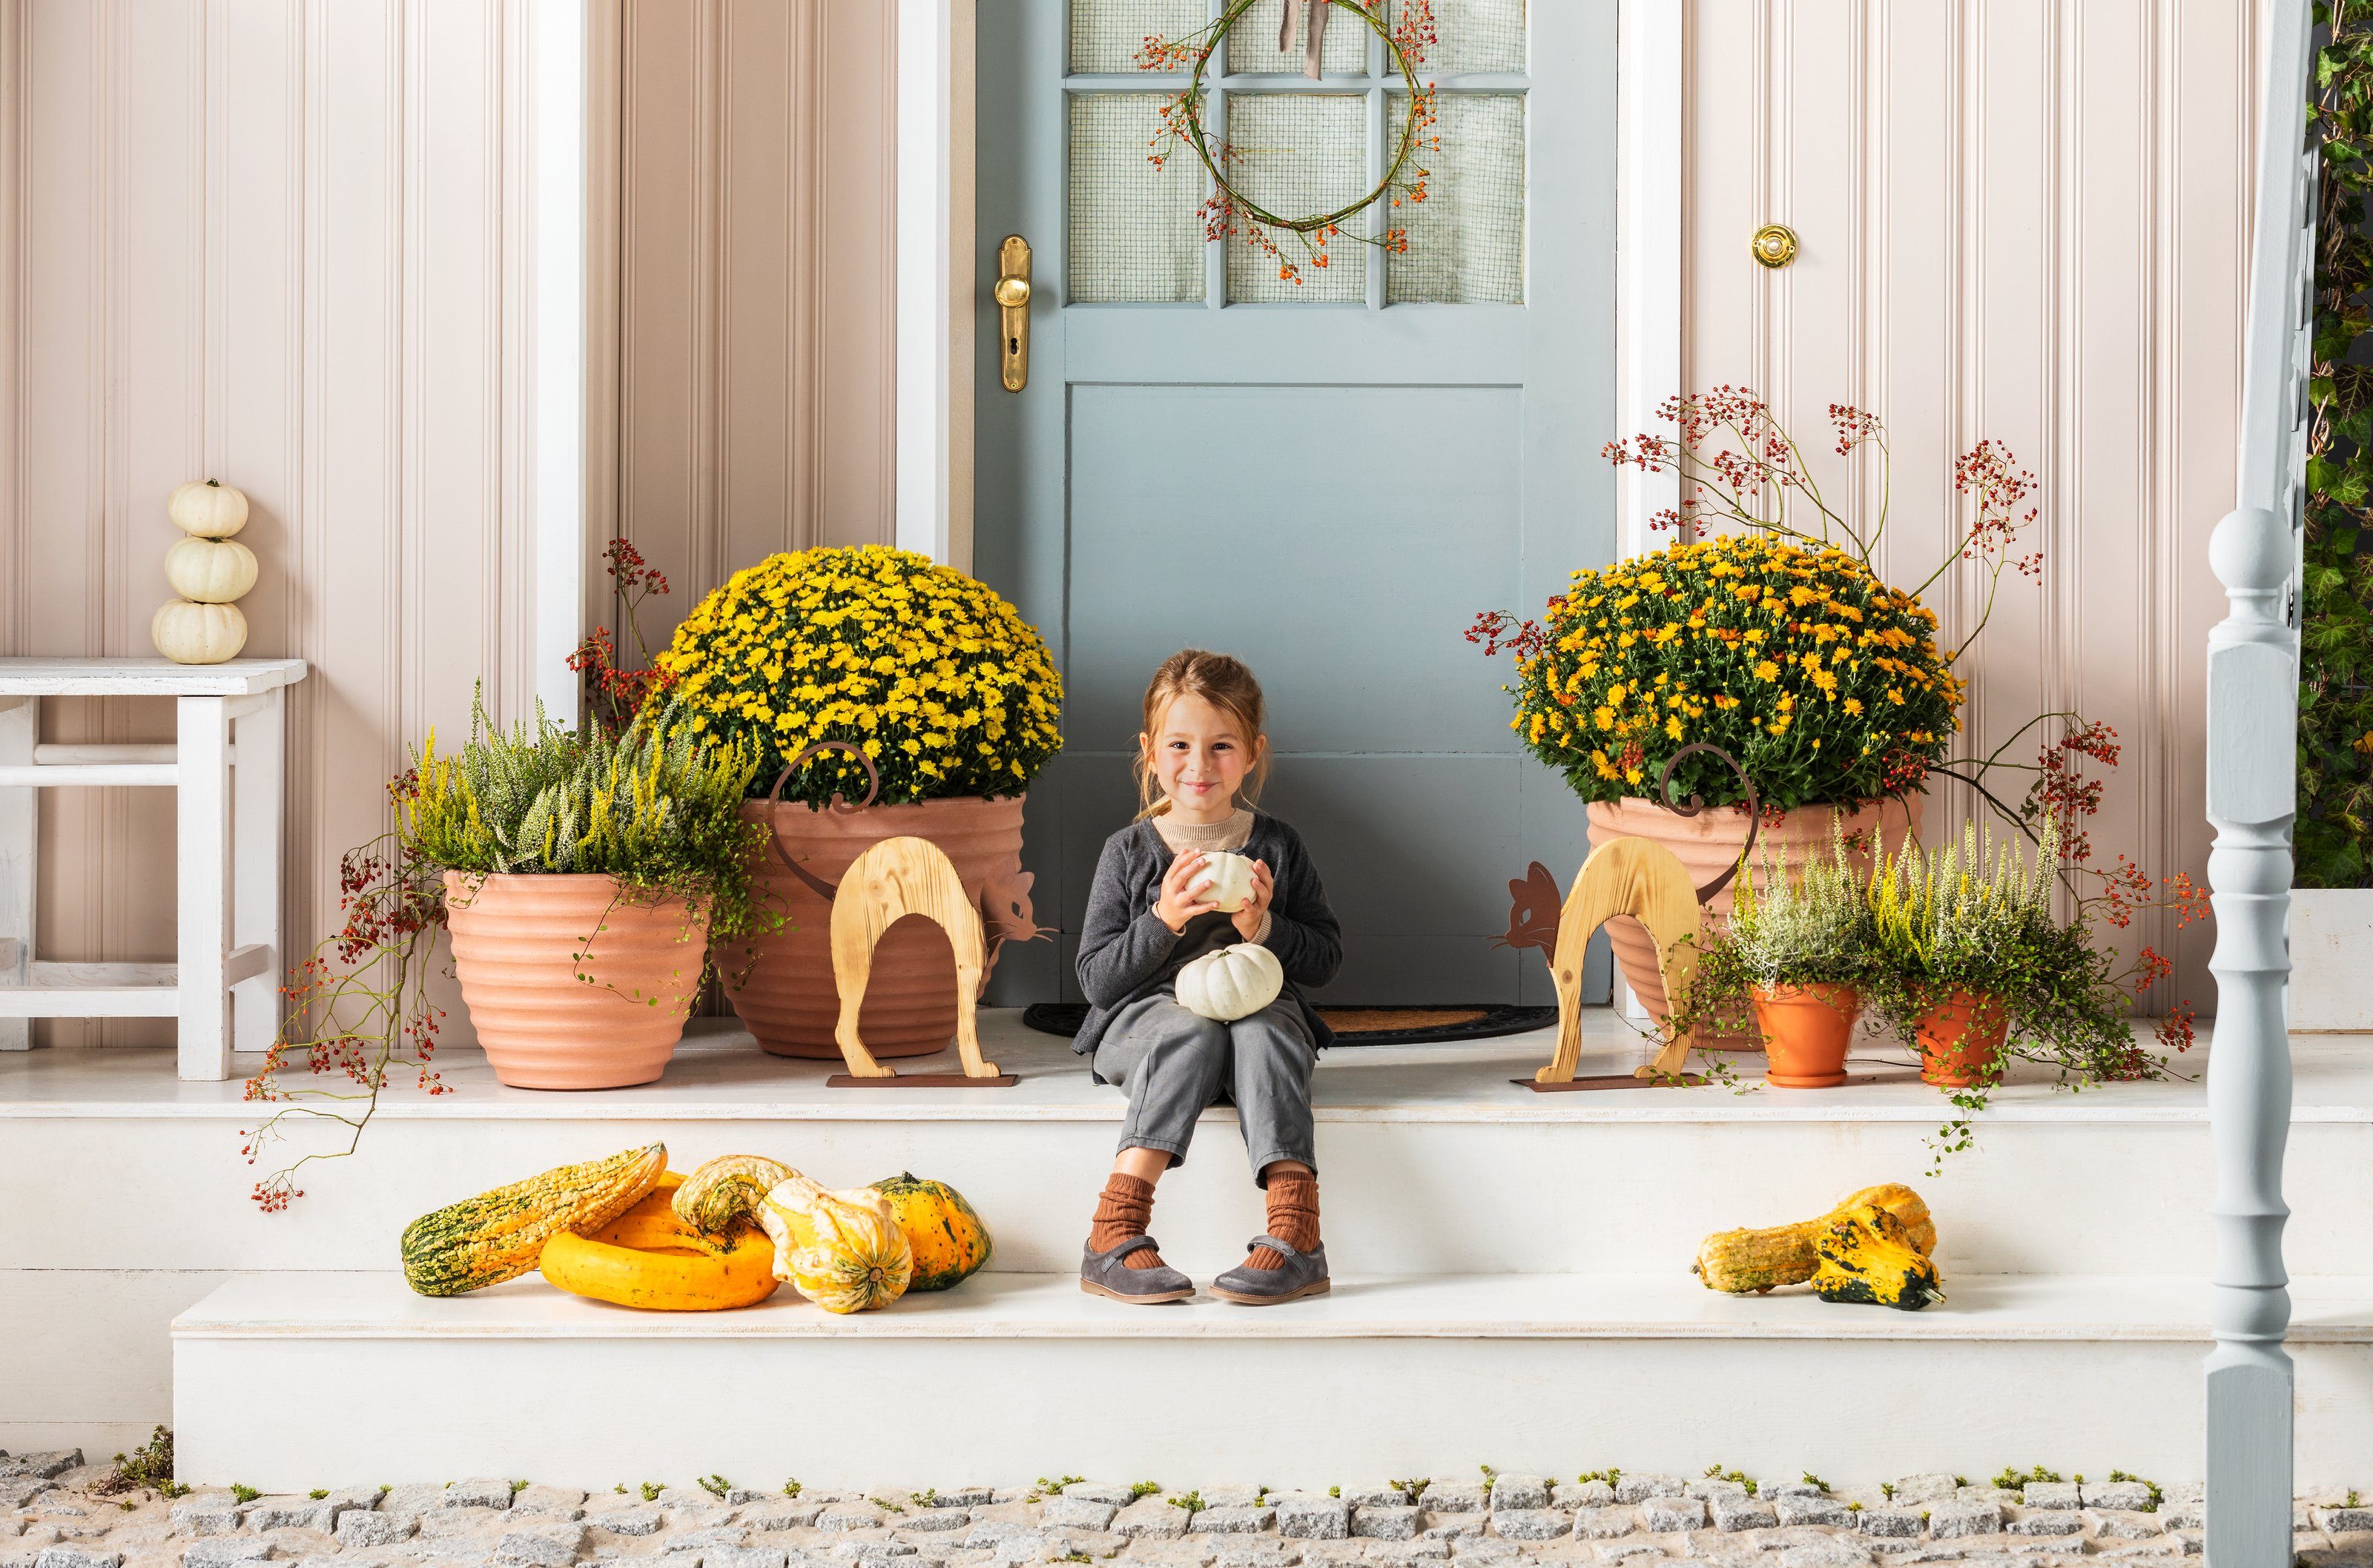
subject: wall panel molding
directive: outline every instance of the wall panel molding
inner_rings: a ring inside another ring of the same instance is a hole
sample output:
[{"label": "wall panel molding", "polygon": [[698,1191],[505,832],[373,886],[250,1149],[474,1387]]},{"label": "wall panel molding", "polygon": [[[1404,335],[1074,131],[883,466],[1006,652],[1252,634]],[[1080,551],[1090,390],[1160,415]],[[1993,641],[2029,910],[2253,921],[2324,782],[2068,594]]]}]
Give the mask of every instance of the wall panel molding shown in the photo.
[{"label": "wall panel molding", "polygon": [[[1684,385],[1752,384],[1801,437],[1822,431],[1832,401],[1868,407],[1888,421],[1895,452],[1890,574],[1926,574],[1950,537],[1953,459],[1987,436],[2005,441],[2041,481],[2043,584],[2009,583],[1975,663],[1969,742],[1990,748],[2039,711],[2072,705],[2117,727],[2125,750],[2093,838],[2101,860],[2125,854],[2156,875],[2204,872],[2202,648],[2222,605],[2204,562],[2208,533],[2231,503],[2259,6],[2199,6],[2170,0],[2095,0],[2064,7],[1958,0],[1687,0]],[[2214,1005],[2205,929],[2146,918],[2119,938],[2168,952],[2179,970],[2146,1003]],[[1748,260],[1746,236],[1772,219],[1796,226],[1804,248],[1790,269],[1769,274]],[[1929,598],[1950,631],[1979,610],[1979,574],[1963,568]],[[1958,787],[1931,795],[1937,816],[1962,817],[1971,805]],[[1876,471],[1863,471],[1853,494],[1873,500]]]}]

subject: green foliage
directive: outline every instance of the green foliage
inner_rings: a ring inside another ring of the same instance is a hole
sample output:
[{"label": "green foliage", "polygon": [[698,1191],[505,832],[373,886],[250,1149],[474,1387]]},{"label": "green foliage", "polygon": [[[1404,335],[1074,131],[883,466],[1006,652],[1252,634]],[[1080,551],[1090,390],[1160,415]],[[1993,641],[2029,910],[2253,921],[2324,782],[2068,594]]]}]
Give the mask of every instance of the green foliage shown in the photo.
[{"label": "green foliage", "polygon": [[1730,1481],[1741,1485],[1749,1497],[1757,1495],[1759,1484],[1740,1470],[1734,1469],[1725,1469],[1718,1461],[1704,1472],[1705,1478]]},{"label": "green foliage", "polygon": [[1618,1485],[1623,1472],[1619,1468],[1609,1467],[1604,1469],[1583,1473],[1577,1477],[1577,1484],[1586,1484],[1594,1481],[1602,1481],[1612,1488]]},{"label": "green foliage", "polygon": [[310,1500],[319,1501],[328,1497],[329,1493],[328,1489],[319,1488],[309,1490],[308,1496]]},{"label": "green foliage", "polygon": [[116,1453],[113,1472],[89,1488],[97,1494],[107,1495],[133,1490],[151,1489],[173,1497],[187,1493],[188,1487],[174,1490],[174,1438],[171,1430],[161,1424],[156,1425],[148,1441],[130,1454]]},{"label": "green foliage", "polygon": [[1826,1494],[1830,1491],[1829,1483],[1811,1472],[1807,1471],[1802,1473],[1801,1479],[1804,1484],[1812,1486],[1819,1493]]},{"label": "green foliage", "polygon": [[731,1489],[731,1483],[719,1473],[697,1478],[697,1483],[703,1491],[720,1500],[724,1499]]},{"label": "green foliage", "polygon": [[2367,234],[2366,190],[2373,186],[2373,10],[2359,0],[2322,0],[2315,9],[2326,39],[2319,52],[2309,123],[2321,153],[2303,577],[2295,881],[2306,887],[2359,887],[2373,884],[2373,553],[2359,549],[2373,523],[2373,238]]},{"label": "green foliage", "polygon": [[604,874],[649,897],[685,897],[712,909],[717,935],[741,935],[751,922],[749,860],[765,830],[742,819],[740,808],[757,767],[750,749],[739,742],[705,744],[672,708],[649,709],[623,732],[598,726],[565,729],[538,707],[534,720],[503,730],[492,724],[481,702],[473,703],[470,738],[457,754],[439,754],[433,730],[396,796],[399,842],[412,858],[439,869],[474,874]]},{"label": "green foliage", "polygon": [[1155,1481],[1147,1480],[1133,1483],[1130,1492],[1132,1501],[1160,1493],[1162,1489],[1161,1484]]},{"label": "green foliage", "polygon": [[640,1484],[638,1490],[643,1500],[647,1502],[655,1502],[665,1489],[664,1483],[647,1481]]},{"label": "green foliage", "polygon": [[2021,1491],[2029,1483],[2058,1483],[2063,1479],[2060,1474],[2040,1465],[2037,1465],[2022,1474],[2016,1467],[2007,1467],[1993,1478],[1992,1484],[1998,1489],[2011,1491]]},{"label": "green foliage", "polygon": [[1851,863],[1842,835],[1841,819],[1836,819],[1829,857],[1811,857],[1799,874],[1791,876],[1784,851],[1776,864],[1763,856],[1760,876],[1742,868],[1725,936],[1711,946],[1701,970],[1760,988],[1826,983],[1856,984],[1868,977],[1878,951],[1870,903],[1864,896],[1863,878]]},{"label": "green foliage", "polygon": [[1184,1510],[1190,1515],[1199,1512],[1208,1506],[1199,1494],[1199,1489],[1169,1497],[1167,1501],[1171,1505]]},{"label": "green foliage", "polygon": [[[2164,1493],[2158,1483],[2120,1469],[2113,1469],[2109,1478],[2111,1482],[2135,1482],[2145,1486],[2148,1493],[2148,1500],[2141,1511],[2156,1513],[2164,1503]],[[2355,1494],[2352,1492],[2349,1495],[2348,1506],[2355,1506]]]},{"label": "green foliage", "polygon": [[233,1482],[229,1489],[236,1501],[241,1504],[252,1502],[262,1495],[260,1490],[241,1483]]},{"label": "green foliage", "polygon": [[801,1482],[794,1478],[786,1481],[781,1490],[784,1497],[796,1499],[803,1489]]}]

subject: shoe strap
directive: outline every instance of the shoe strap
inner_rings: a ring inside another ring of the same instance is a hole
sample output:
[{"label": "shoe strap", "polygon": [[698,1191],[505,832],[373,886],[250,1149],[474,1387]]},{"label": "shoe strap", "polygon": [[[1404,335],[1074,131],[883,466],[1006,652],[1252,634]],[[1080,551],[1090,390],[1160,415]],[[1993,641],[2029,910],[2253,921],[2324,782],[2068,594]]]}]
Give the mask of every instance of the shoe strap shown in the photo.
[{"label": "shoe strap", "polygon": [[1274,1236],[1263,1235],[1257,1237],[1247,1245],[1249,1249],[1268,1248],[1278,1252],[1289,1260],[1302,1255],[1298,1249]]},{"label": "shoe strap", "polygon": [[1111,1250],[1100,1255],[1103,1260],[1116,1262],[1139,1251],[1159,1249],[1159,1243],[1148,1235],[1140,1234],[1125,1240]]}]

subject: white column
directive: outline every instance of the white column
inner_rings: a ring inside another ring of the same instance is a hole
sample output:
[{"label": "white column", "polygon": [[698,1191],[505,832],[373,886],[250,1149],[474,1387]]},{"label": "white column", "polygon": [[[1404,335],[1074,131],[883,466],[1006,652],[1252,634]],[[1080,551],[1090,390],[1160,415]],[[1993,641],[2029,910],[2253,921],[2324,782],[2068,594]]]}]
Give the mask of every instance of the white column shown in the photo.
[{"label": "white column", "polygon": [[[38,889],[38,794],[32,786],[0,787],[0,987],[29,984],[35,945]],[[0,766],[30,766],[39,735],[40,700],[33,697],[0,697]],[[0,1017],[0,1051],[21,1051],[29,1047],[30,1019]]]},{"label": "white column", "polygon": [[227,923],[230,817],[228,699],[213,696],[177,698],[177,809],[179,1074],[182,1079],[220,1081],[230,1076],[229,1002],[227,977]]},{"label": "white column", "polygon": [[944,563],[951,561],[951,254],[954,25],[954,0],[896,0],[895,455],[895,543]]},{"label": "white column", "polygon": [[588,19],[583,0],[546,0],[528,11],[531,116],[528,123],[531,207],[529,424],[533,581],[532,691],[554,718],[573,726],[579,714],[582,681],[566,664],[583,634],[586,563],[587,260],[586,192],[587,168]]},{"label": "white column", "polygon": [[233,772],[233,854],[231,920],[233,947],[263,947],[268,953],[263,970],[234,985],[235,1050],[256,1052],[267,1051],[276,1036],[281,1016],[279,987],[287,966],[282,948],[281,905],[284,737],[286,688],[275,688],[261,699],[261,704],[235,721],[236,763]]},{"label": "white column", "polygon": [[2209,561],[2228,596],[2228,615],[2209,633],[2206,814],[2215,832],[2207,867],[2217,935],[2210,965],[2218,991],[2207,1090],[2215,1174],[2212,1323],[2216,1346],[2205,1363],[2208,1560],[2219,1568],[2286,1568],[2292,1562],[2294,1365],[2282,1346],[2290,1314],[2283,1257],[2283,1163],[2293,1094],[2285,1014],[2298,673],[2295,571],[2301,505],[2314,212],[2312,156],[2302,154],[2310,43],[2309,0],[2277,0],[2267,11],[2235,509],[2215,528]]}]

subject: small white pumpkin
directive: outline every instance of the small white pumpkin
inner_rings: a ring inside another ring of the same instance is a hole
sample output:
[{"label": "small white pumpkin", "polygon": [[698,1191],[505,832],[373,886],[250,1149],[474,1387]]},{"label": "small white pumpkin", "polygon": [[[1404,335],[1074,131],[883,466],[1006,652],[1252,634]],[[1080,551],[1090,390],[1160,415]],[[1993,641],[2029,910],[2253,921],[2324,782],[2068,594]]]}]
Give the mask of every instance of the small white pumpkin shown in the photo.
[{"label": "small white pumpkin", "polygon": [[241,530],[249,517],[249,499],[238,489],[210,479],[181,484],[171,494],[168,509],[170,519],[187,534],[208,539],[227,539]]},{"label": "small white pumpkin", "polygon": [[1181,969],[1174,984],[1178,1002],[1193,1013],[1216,1021],[1228,1022],[1257,1013],[1274,1002],[1283,990],[1284,977],[1279,958],[1263,946],[1249,943],[1232,946],[1193,959]]},{"label": "small white pumpkin", "polygon": [[203,603],[228,603],[243,598],[255,585],[259,570],[258,559],[249,548],[234,540],[189,536],[178,540],[168,551],[165,564],[168,580],[183,599]]},{"label": "small white pumpkin", "polygon": [[176,598],[162,606],[152,620],[151,639],[163,656],[179,663],[193,665],[215,664],[232,658],[242,649],[249,632],[244,617],[234,604],[195,603]]},{"label": "small white pumpkin", "polygon": [[1208,854],[1203,866],[1190,885],[1189,892],[1198,893],[1222,912],[1232,914],[1241,912],[1251,900],[1254,890],[1253,861],[1243,855],[1223,852]]}]

